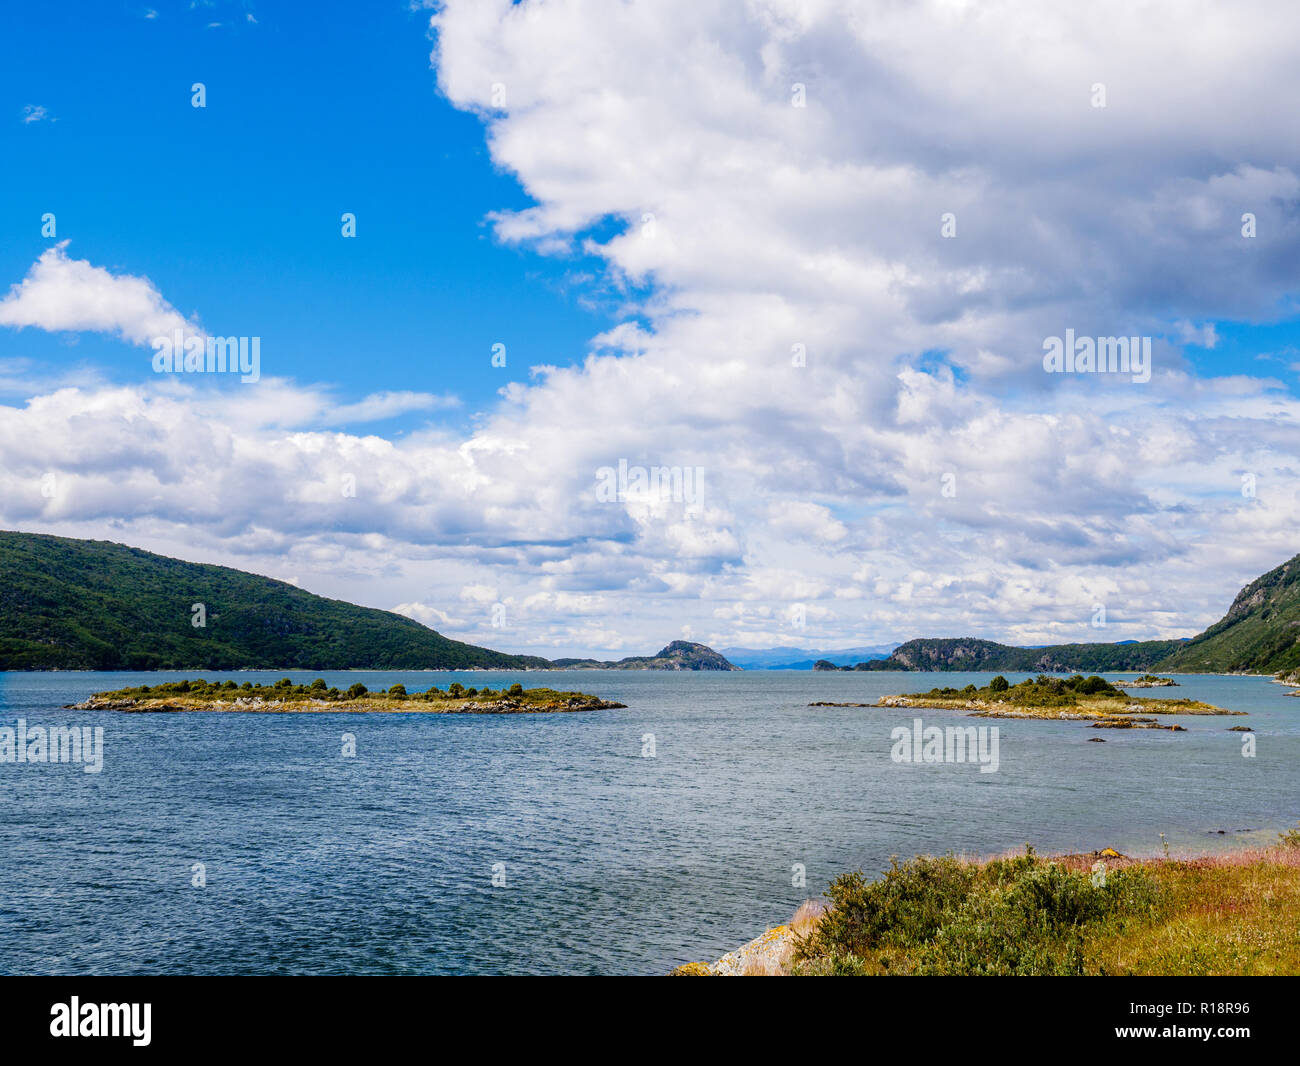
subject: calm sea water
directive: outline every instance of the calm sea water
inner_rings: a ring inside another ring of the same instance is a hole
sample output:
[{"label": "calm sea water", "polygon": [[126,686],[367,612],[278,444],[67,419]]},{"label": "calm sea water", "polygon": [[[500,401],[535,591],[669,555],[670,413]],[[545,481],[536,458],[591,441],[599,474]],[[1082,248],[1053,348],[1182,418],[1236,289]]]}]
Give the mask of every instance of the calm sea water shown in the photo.
[{"label": "calm sea water", "polygon": [[[920,711],[925,722],[999,726],[1000,769],[984,775],[973,765],[900,765],[890,759],[890,729],[915,717],[909,710],[807,707],[814,700],[873,702],[880,694],[986,682],[990,674],[686,673],[586,672],[557,674],[325,673],[331,685],[492,685],[513,682],[579,689],[624,702],[626,710],[536,716],[125,714],[62,709],[94,691],[185,676],[178,674],[0,674],[0,725],[103,725],[105,766],[97,776],[72,765],[0,765],[0,971],[23,973],[662,973],[682,962],[716,957],[782,920],[842,870],[879,872],[894,854],[999,851],[1032,842],[1041,852],[1115,847],[1130,854],[1160,853],[1162,831],[1173,850],[1209,850],[1268,839],[1300,818],[1300,700],[1263,678],[1184,676],[1182,688],[1138,693],[1191,696],[1250,713],[1250,718],[1180,718],[1188,733],[1095,731],[1078,722],[969,720],[953,712]],[[1257,754],[1248,759],[1228,726],[1245,723],[1256,730]],[[356,757],[342,756],[344,732],[356,735]],[[642,758],[644,735],[654,734],[656,758]],[[196,862],[206,869],[206,887],[191,886]],[[504,864],[505,886],[493,886],[493,864]],[[807,888],[792,885],[796,863],[806,871]],[[238,675],[270,682],[281,673]]]}]

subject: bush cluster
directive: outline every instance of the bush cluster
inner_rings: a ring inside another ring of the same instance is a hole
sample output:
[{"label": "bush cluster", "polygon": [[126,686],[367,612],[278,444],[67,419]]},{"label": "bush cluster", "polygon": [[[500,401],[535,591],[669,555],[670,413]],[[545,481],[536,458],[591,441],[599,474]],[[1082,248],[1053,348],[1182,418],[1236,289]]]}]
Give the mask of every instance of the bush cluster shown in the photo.
[{"label": "bush cluster", "polygon": [[827,891],[832,907],[812,933],[796,942],[797,971],[805,974],[904,973],[939,975],[1059,975],[1084,973],[1083,935],[1109,923],[1118,934],[1127,920],[1149,918],[1160,900],[1155,882],[1140,867],[1116,871],[1098,879],[1037,858],[1031,848],[1026,855],[978,866],[949,857],[920,857],[900,865],[896,860],[882,879],[869,882],[860,871],[840,876]]},{"label": "bush cluster", "polygon": [[421,693],[409,693],[402,683],[393,684],[385,691],[371,692],[362,682],[355,682],[345,691],[329,686],[324,679],[318,678],[307,684],[294,684],[288,676],[268,685],[246,681],[241,684],[233,680],[211,681],[200,679],[165,682],[120,690],[103,695],[114,698],[146,697],[151,698],[182,695],[204,698],[222,698],[252,696],[280,700],[323,700],[334,701],[355,700],[363,697],[373,700],[420,700],[429,701],[473,698],[489,700],[547,700],[579,695],[547,689],[526,690],[517,682],[497,692],[488,687],[467,689],[460,683],[452,683],[445,692],[435,686]]},{"label": "bush cluster", "polygon": [[1078,674],[1065,678],[1041,674],[1012,686],[1003,675],[997,675],[983,689],[971,684],[961,689],[950,687],[936,688],[927,693],[910,694],[916,698],[983,699],[1038,706],[1075,704],[1081,696],[1123,697],[1124,693],[1096,674],[1086,677]]}]

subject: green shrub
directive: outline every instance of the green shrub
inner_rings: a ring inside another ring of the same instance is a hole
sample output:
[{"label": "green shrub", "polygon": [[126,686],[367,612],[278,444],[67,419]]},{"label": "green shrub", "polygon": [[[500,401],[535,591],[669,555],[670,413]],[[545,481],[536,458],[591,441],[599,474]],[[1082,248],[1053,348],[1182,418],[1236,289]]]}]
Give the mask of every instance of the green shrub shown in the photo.
[{"label": "green shrub", "polygon": [[895,860],[883,878],[869,882],[860,871],[841,876],[826,890],[833,906],[809,936],[796,939],[796,958],[800,974],[891,972],[939,975],[1055,975],[1084,973],[1083,933],[1100,923],[1113,923],[1118,930],[1128,918],[1146,916],[1159,901],[1154,882],[1138,868],[1114,872],[1095,886],[1088,874],[1074,872],[1059,864],[1041,861],[1030,849],[1025,855],[975,866],[952,858],[919,857],[901,865]]},{"label": "green shrub", "polygon": [[404,697],[408,694],[404,684],[398,683],[394,683],[388,690],[388,695],[394,697]]},{"label": "green shrub", "polygon": [[883,879],[869,883],[860,870],[837,878],[826,891],[833,905],[814,933],[812,954],[863,954],[883,945],[919,943],[931,939],[941,925],[946,911],[956,907],[969,892],[976,870],[950,856],[942,858],[921,857],[900,866],[895,860]]},{"label": "green shrub", "polygon": [[346,694],[347,698],[351,700],[357,699],[367,694],[368,690],[366,686],[360,682],[356,682],[349,687]]},{"label": "green shrub", "polygon": [[1004,692],[1011,686],[1003,675],[996,675],[990,682],[988,687],[993,693]]},{"label": "green shrub", "polygon": [[508,690],[508,695],[513,698],[522,697],[524,693],[523,686],[517,682],[512,684]]}]

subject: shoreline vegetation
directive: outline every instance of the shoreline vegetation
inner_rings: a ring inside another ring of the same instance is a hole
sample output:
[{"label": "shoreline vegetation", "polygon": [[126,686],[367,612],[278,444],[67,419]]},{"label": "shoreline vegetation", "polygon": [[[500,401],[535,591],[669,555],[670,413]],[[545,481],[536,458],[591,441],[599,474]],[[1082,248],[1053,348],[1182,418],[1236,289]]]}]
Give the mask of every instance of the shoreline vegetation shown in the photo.
[{"label": "shoreline vegetation", "polygon": [[271,685],[227,681],[185,680],[97,693],[80,703],[69,705],[71,709],[117,711],[135,713],[206,712],[241,713],[423,713],[496,714],[559,713],[622,708],[626,705],[587,694],[542,688],[524,689],[519,682],[500,690],[468,688],[454,682],[445,692],[435,686],[421,693],[408,693],[404,685],[396,683],[385,691],[371,692],[360,681],[343,691],[319,678],[307,685],[295,685],[286,677]]},{"label": "shoreline vegetation", "polygon": [[972,684],[960,689],[951,687],[935,688],[928,692],[881,696],[875,706],[895,708],[929,708],[967,711],[973,717],[1000,718],[1029,718],[1059,720],[1090,720],[1093,728],[1128,728],[1185,731],[1183,726],[1158,721],[1155,715],[1243,715],[1247,712],[1224,709],[1201,701],[1182,698],[1147,698],[1130,696],[1099,676],[1059,678],[1040,675],[1012,686],[1002,675],[995,676],[986,686],[979,688]]},{"label": "shoreline vegetation", "polygon": [[920,856],[892,867],[874,882],[858,871],[837,877],[822,899],[804,901],[788,924],[775,927],[713,963],[689,963],[672,970],[672,976],[1147,975],[1279,975],[1300,973],[1300,828],[1280,835],[1277,844],[1197,857],[1130,858],[1111,849],[1045,858],[1030,849],[989,859]]}]

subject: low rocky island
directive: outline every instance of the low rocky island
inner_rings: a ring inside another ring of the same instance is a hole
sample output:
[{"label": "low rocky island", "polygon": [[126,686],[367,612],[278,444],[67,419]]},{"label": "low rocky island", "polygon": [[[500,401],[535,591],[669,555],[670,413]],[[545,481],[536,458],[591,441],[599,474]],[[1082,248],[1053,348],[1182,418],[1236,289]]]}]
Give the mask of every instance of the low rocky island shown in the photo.
[{"label": "low rocky island", "polygon": [[1109,683],[1116,688],[1126,688],[1179,687],[1179,683],[1171,678],[1163,677],[1148,673],[1134,679],[1118,679]]},{"label": "low rocky island", "polygon": [[626,705],[582,693],[541,688],[525,689],[517,683],[500,690],[467,688],[456,682],[445,691],[435,687],[419,693],[408,693],[403,684],[395,684],[384,691],[372,692],[359,682],[342,691],[319,678],[307,685],[295,684],[287,677],[269,686],[250,682],[191,680],[168,682],[94,694],[81,703],[70,705],[72,709],[132,712],[342,713],[346,712],[496,714],[558,713],[622,708]]},{"label": "low rocky island", "polygon": [[1089,720],[1098,728],[1139,728],[1183,731],[1183,727],[1159,722],[1153,715],[1242,715],[1246,712],[1228,710],[1197,700],[1130,697],[1099,676],[1059,678],[1043,675],[1012,685],[999,674],[984,688],[968,685],[961,689],[946,687],[925,692],[880,697],[876,706],[965,710],[975,717]]}]

